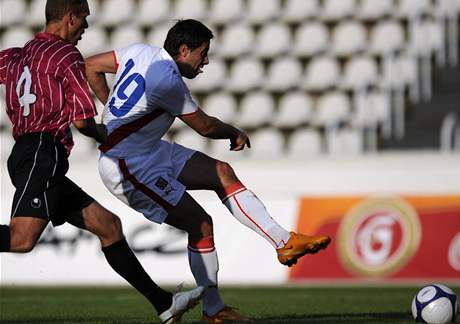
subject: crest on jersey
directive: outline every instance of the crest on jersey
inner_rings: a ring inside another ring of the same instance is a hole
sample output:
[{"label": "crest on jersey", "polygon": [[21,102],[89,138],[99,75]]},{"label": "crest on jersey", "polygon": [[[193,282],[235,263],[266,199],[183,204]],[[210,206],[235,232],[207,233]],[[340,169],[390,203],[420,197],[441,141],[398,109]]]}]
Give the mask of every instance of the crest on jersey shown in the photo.
[{"label": "crest on jersey", "polygon": [[346,215],[340,226],[338,233],[338,254],[345,268],[356,275],[375,276],[386,276],[399,270],[408,262],[418,249],[421,236],[421,228],[418,215],[414,208],[404,200],[396,198],[371,198],[363,201],[354,206]]}]

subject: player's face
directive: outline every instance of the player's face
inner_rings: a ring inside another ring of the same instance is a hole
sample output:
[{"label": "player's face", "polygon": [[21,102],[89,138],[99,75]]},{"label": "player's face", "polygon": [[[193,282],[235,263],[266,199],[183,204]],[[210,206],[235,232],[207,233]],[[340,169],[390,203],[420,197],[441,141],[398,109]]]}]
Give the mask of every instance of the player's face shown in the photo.
[{"label": "player's face", "polygon": [[85,29],[88,28],[87,18],[89,15],[89,9],[87,5],[83,10],[80,11],[75,13],[71,13],[71,15],[72,19],[70,20],[69,33],[69,38],[68,40],[74,45],[76,45],[81,39]]},{"label": "player's face", "polygon": [[203,67],[209,63],[208,52],[209,52],[210,44],[209,42],[204,42],[201,46],[195,49],[190,51],[187,56],[183,57],[182,64],[181,74],[185,77],[191,79],[195,78],[199,74],[203,72]]}]

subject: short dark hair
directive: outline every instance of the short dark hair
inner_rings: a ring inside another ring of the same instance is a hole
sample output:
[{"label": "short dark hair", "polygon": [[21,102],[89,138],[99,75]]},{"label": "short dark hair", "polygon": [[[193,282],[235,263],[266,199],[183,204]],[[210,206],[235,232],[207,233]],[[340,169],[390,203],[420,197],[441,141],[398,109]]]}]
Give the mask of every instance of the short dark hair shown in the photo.
[{"label": "short dark hair", "polygon": [[196,20],[192,19],[178,20],[175,25],[169,30],[163,47],[174,59],[179,53],[180,46],[184,44],[188,46],[192,50],[193,50],[199,47],[204,43],[210,41],[214,36],[211,30],[202,23]]},{"label": "short dark hair", "polygon": [[45,8],[46,24],[54,21],[58,21],[63,18],[65,14],[66,14],[70,11],[74,11],[76,13],[82,12],[88,8],[88,4],[87,0],[47,0],[46,6]]}]

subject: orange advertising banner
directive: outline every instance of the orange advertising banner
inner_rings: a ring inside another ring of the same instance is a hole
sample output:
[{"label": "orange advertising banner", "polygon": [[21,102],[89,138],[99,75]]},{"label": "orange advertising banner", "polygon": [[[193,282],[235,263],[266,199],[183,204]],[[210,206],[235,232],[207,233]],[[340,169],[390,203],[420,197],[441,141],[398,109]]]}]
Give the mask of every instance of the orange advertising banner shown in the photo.
[{"label": "orange advertising banner", "polygon": [[288,277],[291,282],[300,280],[325,282],[332,281],[393,281],[397,282],[415,280],[439,280],[460,282],[460,196],[411,196],[389,197],[371,197],[357,196],[341,197],[301,198],[297,226],[299,232],[309,234],[328,234],[334,239],[328,248],[317,255],[301,258],[296,266],[292,267]]}]

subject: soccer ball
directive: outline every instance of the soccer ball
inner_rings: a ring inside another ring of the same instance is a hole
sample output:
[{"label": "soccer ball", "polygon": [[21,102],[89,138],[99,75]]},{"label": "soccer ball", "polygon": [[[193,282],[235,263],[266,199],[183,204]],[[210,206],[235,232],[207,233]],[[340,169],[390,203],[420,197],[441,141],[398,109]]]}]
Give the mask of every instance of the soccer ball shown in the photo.
[{"label": "soccer ball", "polygon": [[454,322],[458,311],[458,299],[454,292],[449,288],[441,284],[432,284],[424,287],[414,296],[412,303],[412,313],[415,320],[419,323],[440,324]]}]

